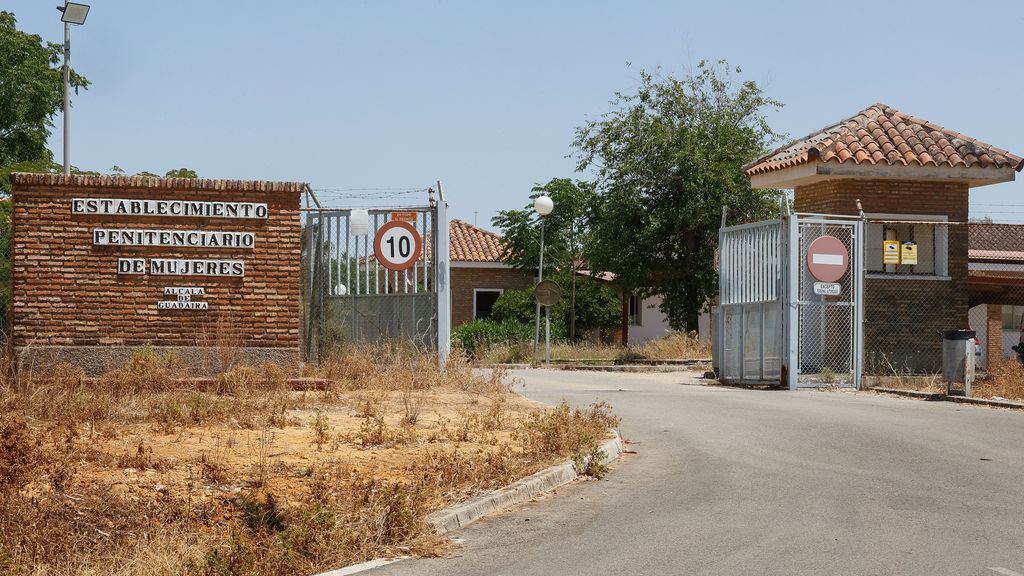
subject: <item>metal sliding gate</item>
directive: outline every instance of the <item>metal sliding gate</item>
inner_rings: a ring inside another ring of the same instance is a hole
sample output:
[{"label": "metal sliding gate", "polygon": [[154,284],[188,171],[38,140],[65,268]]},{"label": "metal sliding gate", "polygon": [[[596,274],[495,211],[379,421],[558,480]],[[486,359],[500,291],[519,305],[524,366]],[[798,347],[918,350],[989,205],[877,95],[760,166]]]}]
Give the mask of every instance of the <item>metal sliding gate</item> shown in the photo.
[{"label": "metal sliding gate", "polygon": [[[406,342],[424,351],[438,351],[444,360],[447,355],[450,324],[449,308],[447,219],[443,196],[438,202],[431,194],[430,206],[365,209],[324,208],[308,209],[303,214],[302,340],[305,358],[313,361],[335,346],[350,343]],[[421,239],[419,257],[412,266],[402,271],[387,270],[377,259],[374,252],[374,239],[379,229],[395,218],[412,224]],[[440,247],[440,257],[436,259],[434,247]]]},{"label": "metal sliding gate", "polygon": [[755,383],[780,380],[782,373],[783,345],[782,332],[785,261],[784,257],[786,241],[782,219],[723,228],[720,234],[720,304],[718,314],[721,329],[716,331],[716,348],[722,351],[719,375],[723,380],[739,383]]},{"label": "metal sliding gate", "polygon": [[720,304],[717,309],[714,349],[715,364],[720,378],[725,382],[750,384],[767,383],[782,384],[792,388],[830,386],[859,387],[863,352],[863,221],[856,218],[799,214],[781,219],[721,228],[720,234],[719,270],[720,276]]}]

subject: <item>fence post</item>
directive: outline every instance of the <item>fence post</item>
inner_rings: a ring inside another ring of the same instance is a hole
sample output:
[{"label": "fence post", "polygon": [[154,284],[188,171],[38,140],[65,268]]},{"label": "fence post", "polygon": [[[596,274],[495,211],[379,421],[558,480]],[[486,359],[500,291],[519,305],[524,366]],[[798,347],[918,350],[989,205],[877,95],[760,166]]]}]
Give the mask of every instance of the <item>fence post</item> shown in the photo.
[{"label": "fence post", "polygon": [[449,357],[451,342],[451,292],[449,270],[449,259],[450,255],[449,242],[449,227],[446,198],[440,181],[437,182],[438,196],[435,219],[436,233],[436,240],[433,252],[435,271],[437,306],[437,342],[439,361],[441,369],[445,369]]},{"label": "fence post", "polygon": [[784,314],[786,325],[787,340],[785,350],[787,383],[790,390],[795,390],[797,386],[799,370],[799,292],[801,257],[801,252],[799,226],[799,218],[796,213],[791,212],[785,220],[788,227],[787,254],[787,277],[784,301]]}]

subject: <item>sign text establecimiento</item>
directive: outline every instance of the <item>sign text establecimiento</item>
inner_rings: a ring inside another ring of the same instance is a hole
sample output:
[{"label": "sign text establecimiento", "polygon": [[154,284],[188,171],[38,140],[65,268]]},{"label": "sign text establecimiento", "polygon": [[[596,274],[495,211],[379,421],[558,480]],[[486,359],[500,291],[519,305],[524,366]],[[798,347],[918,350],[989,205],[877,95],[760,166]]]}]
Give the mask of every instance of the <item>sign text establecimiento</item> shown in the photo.
[{"label": "sign text establecimiento", "polygon": [[172,200],[110,199],[106,198],[74,198],[72,202],[72,213],[79,215],[155,216],[172,217],[223,218],[237,218],[266,219],[268,215],[268,206],[264,203]]}]

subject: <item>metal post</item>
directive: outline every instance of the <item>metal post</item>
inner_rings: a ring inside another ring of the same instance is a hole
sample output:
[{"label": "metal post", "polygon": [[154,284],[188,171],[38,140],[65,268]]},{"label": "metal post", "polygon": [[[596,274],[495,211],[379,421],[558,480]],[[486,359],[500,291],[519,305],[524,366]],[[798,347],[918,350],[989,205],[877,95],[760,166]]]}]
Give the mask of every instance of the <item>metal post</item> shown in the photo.
[{"label": "metal post", "polygon": [[64,113],[63,118],[64,130],[63,153],[63,173],[66,175],[70,174],[70,143],[69,139],[70,125],[70,46],[70,23],[64,21],[64,63],[63,72],[64,94],[63,108]]},{"label": "metal post", "polygon": [[[544,218],[540,215],[540,251],[538,275],[538,285],[543,279],[544,251]],[[538,353],[539,348],[540,328],[540,318],[541,306],[539,302],[535,303],[535,327],[534,350],[534,356]]]},{"label": "metal post", "polygon": [[798,384],[799,368],[799,288],[801,259],[799,221],[798,215],[790,214],[785,222],[788,227],[787,256],[787,279],[784,312],[787,339],[785,353],[788,384],[790,390],[795,390]]},{"label": "metal post", "polygon": [[438,339],[437,343],[440,367],[444,370],[448,361],[451,343],[451,291],[449,269],[450,248],[449,243],[449,227],[446,198],[440,181],[437,181],[438,199],[436,205],[435,228],[437,241],[433,251],[433,255],[435,263],[435,279],[437,294],[437,323]]},{"label": "metal post", "polygon": [[550,306],[545,306],[545,362],[549,364],[551,360],[550,349]]},{"label": "metal post", "polygon": [[854,387],[858,390],[862,388],[864,355],[864,292],[866,267],[864,262],[866,225],[862,211],[861,218],[854,226],[854,251],[855,265],[851,274],[854,284],[854,301],[855,313],[853,318],[855,331],[854,344]]}]

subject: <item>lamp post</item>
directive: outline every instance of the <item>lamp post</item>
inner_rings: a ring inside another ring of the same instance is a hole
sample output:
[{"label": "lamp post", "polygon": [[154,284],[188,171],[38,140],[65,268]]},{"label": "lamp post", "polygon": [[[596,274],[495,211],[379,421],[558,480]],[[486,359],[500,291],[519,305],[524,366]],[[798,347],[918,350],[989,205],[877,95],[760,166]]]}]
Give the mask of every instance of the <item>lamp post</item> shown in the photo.
[{"label": "lamp post", "polygon": [[[534,210],[539,215],[540,227],[540,245],[538,279],[538,285],[543,279],[544,251],[544,217],[552,212],[554,205],[553,200],[548,196],[543,194],[536,197],[534,201]],[[536,356],[539,347],[540,327],[540,312],[541,304],[537,300],[536,305],[535,327],[534,354]],[[546,361],[550,361],[550,311],[549,307],[545,307],[546,317],[546,350],[545,357]]]},{"label": "lamp post", "polygon": [[63,150],[63,173],[66,175],[70,173],[70,142],[69,138],[70,124],[70,57],[71,53],[70,42],[70,24],[83,25],[90,9],[89,5],[71,2],[66,2],[64,6],[58,6],[57,9],[62,13],[61,20],[64,24],[64,53],[63,76],[64,91],[63,108],[64,113],[63,122],[64,133]]}]

